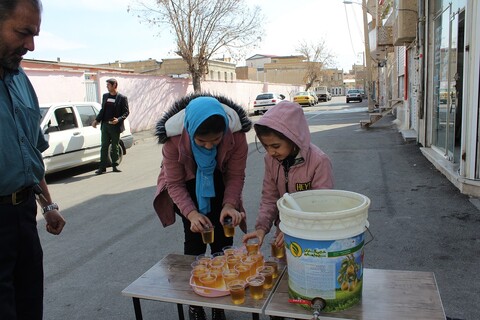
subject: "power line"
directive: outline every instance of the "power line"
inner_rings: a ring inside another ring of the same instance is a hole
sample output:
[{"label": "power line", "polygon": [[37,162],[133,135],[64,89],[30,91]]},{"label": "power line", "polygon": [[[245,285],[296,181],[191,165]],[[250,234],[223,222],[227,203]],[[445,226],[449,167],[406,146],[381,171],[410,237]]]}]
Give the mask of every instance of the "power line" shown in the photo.
[{"label": "power line", "polygon": [[346,17],[347,23],[348,32],[351,46],[354,56],[357,57],[357,55],[354,47],[351,33],[349,20],[347,10],[346,4],[344,4],[345,13]]}]

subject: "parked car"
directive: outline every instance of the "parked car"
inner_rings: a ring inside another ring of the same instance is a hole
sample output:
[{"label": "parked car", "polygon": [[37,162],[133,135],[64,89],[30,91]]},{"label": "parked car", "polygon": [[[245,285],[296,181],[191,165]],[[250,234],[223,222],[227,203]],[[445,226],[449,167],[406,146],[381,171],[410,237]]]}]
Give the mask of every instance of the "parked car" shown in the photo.
[{"label": "parked car", "polygon": [[254,102],[254,114],[257,115],[261,113],[265,113],[268,109],[277,104],[281,101],[285,99],[285,97],[283,94],[279,94],[270,92],[269,92],[258,94]]},{"label": "parked car", "polygon": [[319,100],[316,94],[314,94],[316,93],[312,91],[308,91],[310,94],[314,99],[314,105],[318,104]]},{"label": "parked car", "polygon": [[[42,115],[41,126],[46,139],[49,143],[49,148],[42,153],[44,161],[46,173],[51,173],[93,162],[99,161],[100,157],[101,137],[100,125],[93,129],[92,124],[101,108],[100,104],[95,102],[80,102],[78,103],[66,102],[62,103],[40,104],[40,110]],[[133,145],[133,136],[130,130],[128,119],[124,121],[125,130],[120,137],[120,143],[121,151],[119,155],[119,163],[122,161],[127,149]]]},{"label": "parked car", "polygon": [[315,88],[315,93],[318,98],[319,101],[323,101],[327,102],[327,101],[331,100],[332,97],[326,86],[320,86]]},{"label": "parked car", "polygon": [[363,99],[360,90],[356,89],[349,89],[346,95],[346,103],[348,103],[351,101],[357,101],[362,102]]},{"label": "parked car", "polygon": [[357,89],[360,91],[362,98],[362,99],[366,99],[367,97],[365,91],[366,90],[361,89]]},{"label": "parked car", "polygon": [[308,92],[306,91],[301,91],[303,92],[299,92],[294,95],[293,101],[303,106],[312,106],[315,104],[313,96]]}]

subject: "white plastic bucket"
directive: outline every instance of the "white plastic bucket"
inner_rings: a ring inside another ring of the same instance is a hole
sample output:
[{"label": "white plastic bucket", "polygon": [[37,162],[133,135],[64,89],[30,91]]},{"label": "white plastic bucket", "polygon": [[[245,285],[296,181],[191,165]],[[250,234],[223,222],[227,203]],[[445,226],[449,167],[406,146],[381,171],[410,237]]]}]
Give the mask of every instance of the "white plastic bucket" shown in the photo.
[{"label": "white plastic bucket", "polygon": [[[362,293],[363,275],[364,236],[368,223],[368,209],[370,205],[370,198],[354,192],[339,190],[310,190],[289,194],[300,208],[294,209],[287,196],[280,198],[277,202],[280,215],[280,230],[284,233],[289,280],[289,297],[298,301],[306,300],[310,301],[316,297],[323,298],[326,302],[325,312],[332,312],[347,309],[360,301]],[[303,307],[310,308],[309,304],[303,303]]]}]

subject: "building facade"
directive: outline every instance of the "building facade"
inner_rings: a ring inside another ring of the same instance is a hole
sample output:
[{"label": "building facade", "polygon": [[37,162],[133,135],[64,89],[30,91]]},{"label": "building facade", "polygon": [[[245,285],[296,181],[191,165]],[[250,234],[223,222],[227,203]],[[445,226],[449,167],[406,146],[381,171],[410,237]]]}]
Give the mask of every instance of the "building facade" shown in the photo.
[{"label": "building facade", "polygon": [[[164,58],[161,62],[153,59],[134,61],[117,61],[113,63],[109,63],[98,65],[101,66],[132,69],[135,73],[162,76],[168,76],[174,78],[190,78],[190,74],[186,62],[181,58]],[[229,81],[233,81],[236,79],[235,64],[228,62],[230,61],[214,60],[208,60],[208,73],[204,75],[203,80]]]},{"label": "building facade", "polygon": [[[236,68],[237,79],[256,81],[262,81],[266,83],[281,83],[305,86],[306,82],[306,77],[310,63],[318,64],[317,69],[322,69],[321,63],[317,62],[307,62],[306,57],[302,55],[292,56],[280,56],[256,54],[246,60],[246,66]],[[345,89],[343,81],[343,71],[336,69],[323,69],[319,78],[311,87],[322,86],[327,86],[333,95],[344,95]]]},{"label": "building facade", "polygon": [[398,106],[394,108],[402,132],[407,133],[416,140],[421,147],[422,153],[463,193],[480,197],[480,144],[478,139],[480,132],[479,110],[480,70],[480,46],[476,32],[480,27],[480,2],[475,0],[377,0],[368,2],[368,7],[373,21],[369,24],[372,53],[371,61],[373,68],[374,85],[378,98],[375,102],[381,107]]}]

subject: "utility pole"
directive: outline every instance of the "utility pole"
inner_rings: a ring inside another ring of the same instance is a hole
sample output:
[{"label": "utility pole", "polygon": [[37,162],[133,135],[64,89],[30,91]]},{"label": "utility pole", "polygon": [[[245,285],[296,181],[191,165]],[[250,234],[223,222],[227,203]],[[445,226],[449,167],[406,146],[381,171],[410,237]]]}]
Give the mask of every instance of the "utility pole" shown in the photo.
[{"label": "utility pole", "polygon": [[368,29],[367,8],[368,10],[366,0],[362,0],[363,23],[364,27],[364,32],[365,54],[365,58],[367,78],[367,84],[366,88],[364,88],[368,98],[368,112],[374,112],[374,105],[371,92],[372,88],[372,72],[370,48],[369,41]]},{"label": "utility pole", "polygon": [[363,72],[363,88],[367,97],[368,97],[368,92],[366,88],[367,87],[366,78],[367,77],[366,70],[366,59],[365,52],[366,51],[362,52],[362,56]]}]

